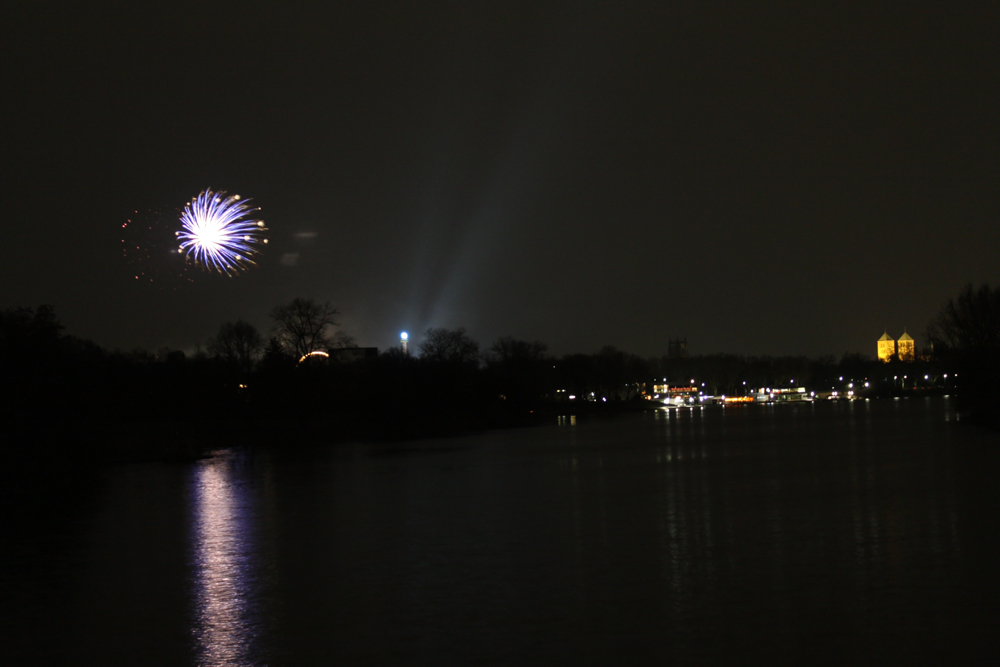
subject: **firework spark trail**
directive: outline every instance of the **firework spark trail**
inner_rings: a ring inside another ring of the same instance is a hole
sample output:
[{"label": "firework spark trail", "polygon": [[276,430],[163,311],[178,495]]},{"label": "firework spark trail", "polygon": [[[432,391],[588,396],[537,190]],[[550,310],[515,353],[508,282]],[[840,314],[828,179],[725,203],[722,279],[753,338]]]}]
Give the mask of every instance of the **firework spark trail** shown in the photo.
[{"label": "firework spark trail", "polygon": [[251,207],[248,200],[241,200],[238,194],[227,197],[225,192],[214,192],[207,188],[184,207],[181,217],[183,230],[175,233],[181,242],[179,251],[202,266],[230,275],[237,273],[254,264],[253,258],[259,251],[256,245],[268,243],[262,234],[267,231],[263,221],[249,218],[259,208]]}]

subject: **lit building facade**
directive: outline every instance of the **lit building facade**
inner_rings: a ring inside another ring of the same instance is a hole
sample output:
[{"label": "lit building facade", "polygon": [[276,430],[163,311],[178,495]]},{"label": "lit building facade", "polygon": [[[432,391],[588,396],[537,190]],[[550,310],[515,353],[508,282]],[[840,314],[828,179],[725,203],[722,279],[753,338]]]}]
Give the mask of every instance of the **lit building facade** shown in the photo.
[{"label": "lit building facade", "polygon": [[886,332],[877,342],[878,357],[880,361],[889,362],[896,351],[896,345],[894,340]]},{"label": "lit building facade", "polygon": [[898,356],[901,361],[915,361],[916,357],[915,350],[915,340],[907,334],[904,329],[904,332],[897,342],[897,350]]},{"label": "lit building facade", "polygon": [[910,362],[916,361],[917,357],[916,353],[915,340],[906,333],[905,328],[902,336],[897,340],[892,339],[886,332],[877,342],[878,357],[880,361],[887,362],[891,361],[894,354],[898,360]]}]

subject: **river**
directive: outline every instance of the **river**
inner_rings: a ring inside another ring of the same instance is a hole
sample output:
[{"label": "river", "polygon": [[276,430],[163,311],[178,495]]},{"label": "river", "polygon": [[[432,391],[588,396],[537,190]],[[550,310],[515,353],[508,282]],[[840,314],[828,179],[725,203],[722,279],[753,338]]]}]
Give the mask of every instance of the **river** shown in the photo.
[{"label": "river", "polygon": [[742,664],[977,664],[993,657],[1000,583],[998,572],[1000,436],[959,422],[952,399],[933,398],[660,411],[607,418],[560,417],[543,426],[453,438],[396,443],[224,450],[189,464],[129,464],[79,471],[62,470],[8,498],[0,554],[4,662],[8,664],[203,665]]}]

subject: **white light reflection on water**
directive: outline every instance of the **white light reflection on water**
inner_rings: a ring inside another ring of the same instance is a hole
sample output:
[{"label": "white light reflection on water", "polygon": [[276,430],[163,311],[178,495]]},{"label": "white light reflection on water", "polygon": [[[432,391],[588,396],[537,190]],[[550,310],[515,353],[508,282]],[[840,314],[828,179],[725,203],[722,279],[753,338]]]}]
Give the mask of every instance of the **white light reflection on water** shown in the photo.
[{"label": "white light reflection on water", "polygon": [[234,473],[234,458],[227,454],[198,462],[193,470],[192,487],[194,530],[194,589],[195,605],[193,627],[197,665],[230,665],[239,666],[256,664],[260,623],[256,607],[257,589],[256,556],[253,542],[254,530],[250,488]]}]

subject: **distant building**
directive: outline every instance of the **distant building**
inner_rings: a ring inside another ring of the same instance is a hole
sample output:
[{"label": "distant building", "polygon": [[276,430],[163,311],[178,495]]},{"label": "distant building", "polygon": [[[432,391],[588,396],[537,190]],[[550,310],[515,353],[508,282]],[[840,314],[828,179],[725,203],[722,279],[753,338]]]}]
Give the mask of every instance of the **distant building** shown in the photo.
[{"label": "distant building", "polygon": [[897,340],[892,339],[886,332],[877,342],[878,356],[879,360],[885,362],[891,361],[894,357],[902,361],[912,362],[917,360],[915,340],[906,333],[905,328],[902,336]]},{"label": "distant building", "polygon": [[896,351],[896,345],[894,340],[885,332],[882,337],[878,339],[877,343],[878,355],[879,360],[885,362],[889,362]]},{"label": "distant building", "polygon": [[915,340],[907,334],[904,328],[904,332],[897,342],[897,352],[898,356],[901,361],[915,361],[916,357],[915,348]]},{"label": "distant building", "polygon": [[670,339],[668,345],[668,358],[688,358],[688,350],[686,338],[682,340],[683,339]]}]

